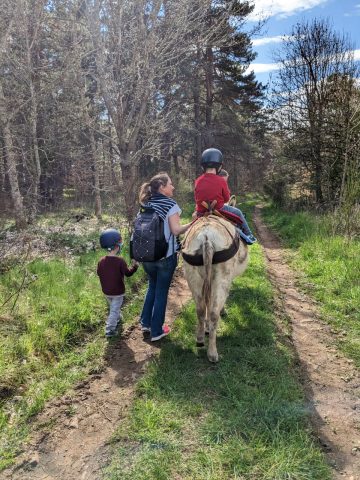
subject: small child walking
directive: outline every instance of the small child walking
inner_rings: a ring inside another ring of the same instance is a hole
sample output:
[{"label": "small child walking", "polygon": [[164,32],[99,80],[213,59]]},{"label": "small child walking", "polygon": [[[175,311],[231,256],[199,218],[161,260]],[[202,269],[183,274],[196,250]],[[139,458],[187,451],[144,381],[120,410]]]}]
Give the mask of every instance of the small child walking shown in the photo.
[{"label": "small child walking", "polygon": [[124,259],[118,256],[120,253],[122,245],[122,238],[120,232],[114,229],[108,229],[100,234],[100,243],[101,247],[107,250],[109,253],[98,262],[97,271],[100,281],[102,290],[109,304],[109,314],[106,322],[105,335],[108,339],[117,335],[117,329],[121,316],[120,310],[123,303],[125,290],[124,276],[130,277],[137,271],[139,264],[133,260],[130,269],[127,265]]}]

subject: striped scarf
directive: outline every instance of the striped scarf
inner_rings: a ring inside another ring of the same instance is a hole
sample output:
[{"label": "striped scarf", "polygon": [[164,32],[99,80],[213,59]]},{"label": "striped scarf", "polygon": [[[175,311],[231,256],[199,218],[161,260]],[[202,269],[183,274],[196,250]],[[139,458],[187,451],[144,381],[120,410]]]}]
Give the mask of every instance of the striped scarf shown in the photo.
[{"label": "striped scarf", "polygon": [[[148,202],[143,207],[150,207],[154,209],[158,214],[163,221],[165,222],[166,216],[169,211],[176,203],[173,199],[157,192],[156,194],[152,195]],[[177,235],[175,238],[176,242],[176,246],[175,251],[179,251],[181,247],[181,243],[179,238]],[[168,240],[170,241],[171,236]]]},{"label": "striped scarf", "polygon": [[154,209],[162,219],[164,222],[165,220],[168,212],[176,203],[174,200],[162,194],[158,193],[157,193],[153,195],[152,195],[150,199],[144,206],[145,207],[150,207]]}]

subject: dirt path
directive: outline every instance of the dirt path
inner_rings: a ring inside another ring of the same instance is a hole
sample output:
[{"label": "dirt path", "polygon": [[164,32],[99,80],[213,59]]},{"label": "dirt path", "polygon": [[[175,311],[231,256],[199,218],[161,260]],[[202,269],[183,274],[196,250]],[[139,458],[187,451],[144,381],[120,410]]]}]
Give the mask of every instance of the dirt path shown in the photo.
[{"label": "dirt path", "polygon": [[[126,332],[119,340],[109,347],[106,358],[107,366],[103,373],[95,375],[75,387],[74,393],[50,403],[43,413],[37,417],[35,427],[39,426],[39,431],[32,438],[30,444],[26,445],[26,452],[20,456],[15,467],[0,474],[1,478],[17,480],[96,480],[101,478],[101,471],[108,457],[108,444],[112,434],[125,416],[133,398],[135,381],[143,372],[148,361],[160,349],[161,343],[145,342],[138,326]],[[177,274],[174,278],[170,291],[166,319],[167,323],[171,323],[180,312],[185,303],[190,299],[190,293],[183,277]]]},{"label": "dirt path", "polygon": [[352,361],[345,358],[334,348],[334,339],[328,326],[323,324],[317,317],[316,307],[308,297],[296,289],[294,272],[285,264],[285,255],[279,241],[261,221],[260,208],[257,207],[254,219],[258,235],[266,256],[269,275],[280,300],[280,309],[284,311],[290,320],[292,333],[292,340],[298,359],[302,379],[313,423],[320,442],[333,468],[334,479],[360,480],[360,374],[352,365]]}]

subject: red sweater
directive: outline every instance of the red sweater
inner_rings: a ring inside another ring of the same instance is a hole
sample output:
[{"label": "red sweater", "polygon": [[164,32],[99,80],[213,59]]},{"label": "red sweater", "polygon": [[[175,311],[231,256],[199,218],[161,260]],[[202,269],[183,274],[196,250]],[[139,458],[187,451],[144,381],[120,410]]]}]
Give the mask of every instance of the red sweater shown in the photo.
[{"label": "red sweater", "polygon": [[97,273],[100,279],[102,290],[105,295],[121,295],[125,293],[124,275],[125,276],[129,277],[135,273],[138,267],[136,266],[129,268],[128,267],[124,259],[120,257],[110,256],[104,256],[99,262],[97,268]]},{"label": "red sweater", "polygon": [[205,173],[199,177],[195,181],[195,192],[196,212],[205,212],[206,208],[201,205],[201,201],[210,202],[210,204],[213,200],[217,200],[215,208],[218,209],[222,208],[226,202],[230,199],[230,193],[227,182],[224,178],[212,173]]}]

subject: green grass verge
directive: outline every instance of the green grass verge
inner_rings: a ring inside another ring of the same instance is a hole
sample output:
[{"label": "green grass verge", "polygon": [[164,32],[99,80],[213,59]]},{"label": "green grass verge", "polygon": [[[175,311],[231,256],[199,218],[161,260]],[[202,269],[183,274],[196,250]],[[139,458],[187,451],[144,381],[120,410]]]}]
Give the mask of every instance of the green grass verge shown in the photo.
[{"label": "green grass verge", "polygon": [[219,365],[211,365],[206,358],[206,351],[195,347],[195,307],[191,303],[175,322],[173,333],[163,342],[159,357],[149,365],[148,370],[137,386],[137,395],[127,419],[123,421],[114,438],[114,454],[111,464],[104,473],[106,480],[157,480],[180,479],[184,480],[253,479],[274,480],[278,479],[315,480],[331,479],[331,475],[318,445],[314,442],[308,423],[308,413],[300,386],[294,375],[294,361],[292,353],[278,335],[275,324],[272,289],[268,280],[260,247],[255,244],[251,249],[251,263],[245,275],[235,281],[227,305],[228,316],[222,320],[218,338],[218,349],[221,357]]},{"label": "green grass verge", "polygon": [[[104,328],[107,309],[107,305],[102,293],[96,273],[96,265],[103,252],[99,251],[73,256],[64,259],[34,260],[27,265],[28,277],[35,279],[20,294],[14,309],[12,308],[15,297],[5,305],[0,316],[0,470],[11,464],[21,443],[25,439],[31,428],[31,418],[41,411],[47,401],[66,392],[73,384],[92,372],[99,371],[103,365],[103,358],[107,343],[104,337]],[[141,268],[134,276],[126,279],[127,289],[127,300],[122,311],[125,326],[135,322],[143,300],[144,274]],[[13,292],[17,291],[22,280],[24,266],[16,265],[0,276],[0,306]],[[79,245],[89,239],[78,235],[77,240]],[[57,241],[66,242],[66,234],[58,236]],[[70,235],[70,239],[74,244],[74,237]],[[123,255],[128,259],[126,250]]]},{"label": "green grass verge", "polygon": [[289,263],[297,271],[300,285],[315,299],[319,302],[319,308],[323,319],[331,325],[336,333],[341,350],[355,361],[360,368],[360,240],[348,240],[341,236],[332,233],[330,216],[318,216],[310,212],[287,213],[270,206],[263,209],[263,216],[266,222],[283,240],[285,245],[290,248]]}]

